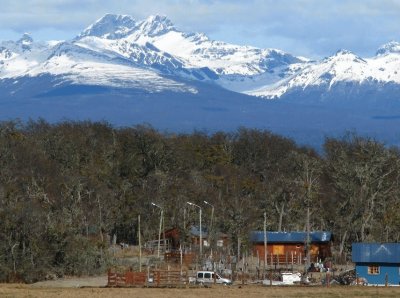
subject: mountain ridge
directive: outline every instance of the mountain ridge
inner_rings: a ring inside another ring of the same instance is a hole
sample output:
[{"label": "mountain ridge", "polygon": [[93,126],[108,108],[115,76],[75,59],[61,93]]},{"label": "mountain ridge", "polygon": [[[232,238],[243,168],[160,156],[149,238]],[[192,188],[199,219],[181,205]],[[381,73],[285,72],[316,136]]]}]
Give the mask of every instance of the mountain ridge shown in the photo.
[{"label": "mountain ridge", "polygon": [[17,41],[0,42],[0,104],[3,108],[0,119],[42,117],[56,121],[66,118],[108,120],[117,125],[144,122],[153,123],[157,128],[178,130],[203,129],[214,131],[218,128],[229,130],[244,126],[268,129],[294,138],[301,143],[322,143],[326,135],[337,135],[347,130],[355,130],[376,136],[392,144],[398,142],[397,137],[400,133],[400,117],[396,111],[400,110],[400,58],[399,43],[394,41],[381,46],[374,57],[364,58],[346,50],[339,50],[333,55],[317,61],[293,55],[277,49],[262,49],[250,46],[235,45],[211,39],[202,33],[187,33],[180,31],[166,16],[151,16],[144,20],[138,21],[131,16],[107,14],[86,28],[73,39],[64,41],[38,42],[28,35],[24,35]]},{"label": "mountain ridge", "polygon": [[[393,40],[378,48],[376,56],[369,58],[362,58],[346,50],[340,50],[333,55],[319,61],[297,57],[278,49],[261,49],[249,46],[240,46],[212,40],[202,33],[185,33],[177,29],[170,19],[165,16],[155,15],[139,21],[127,15],[106,14],[85,29],[73,39],[64,43],[90,49],[97,55],[109,55],[129,60],[140,67],[151,68],[160,74],[171,75],[214,83],[233,91],[270,99],[278,99],[297,89],[306,89],[311,85],[323,84],[330,78],[328,87],[320,91],[330,93],[335,82],[344,81],[352,81],[359,85],[366,81],[377,81],[381,87],[388,83],[400,83],[400,73],[396,69],[400,68],[399,58],[400,52],[400,44]],[[31,72],[31,68],[48,61],[32,53],[51,51],[56,45],[35,42],[30,35],[25,34],[16,42],[3,42],[0,46],[0,79],[13,77],[13,67],[6,67],[13,58],[19,67],[14,76],[19,76]],[[368,64],[364,69],[354,66],[356,62]],[[300,78],[309,77],[305,81]],[[18,60],[18,54],[22,59]],[[386,68],[390,73],[386,74]]]}]

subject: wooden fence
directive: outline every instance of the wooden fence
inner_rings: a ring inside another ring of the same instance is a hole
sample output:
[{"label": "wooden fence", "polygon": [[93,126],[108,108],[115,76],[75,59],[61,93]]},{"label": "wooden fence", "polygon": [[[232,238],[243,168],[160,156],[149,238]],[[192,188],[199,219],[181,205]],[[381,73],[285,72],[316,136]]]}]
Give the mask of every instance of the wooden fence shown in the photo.
[{"label": "wooden fence", "polygon": [[154,285],[157,287],[175,287],[184,286],[189,284],[189,278],[188,273],[187,271],[173,270],[158,270],[153,272],[154,280]]},{"label": "wooden fence", "polygon": [[157,270],[150,273],[152,277],[152,282],[148,281],[146,272],[140,272],[128,271],[124,273],[112,272],[110,269],[108,272],[108,287],[133,287],[137,286],[162,287],[177,287],[184,286],[189,284],[189,277],[187,271],[173,270]]},{"label": "wooden fence", "polygon": [[107,286],[112,287],[119,287],[140,286],[145,286],[147,281],[147,276],[146,272],[136,272],[130,271],[123,273],[112,272],[110,269],[108,272],[108,282]]}]

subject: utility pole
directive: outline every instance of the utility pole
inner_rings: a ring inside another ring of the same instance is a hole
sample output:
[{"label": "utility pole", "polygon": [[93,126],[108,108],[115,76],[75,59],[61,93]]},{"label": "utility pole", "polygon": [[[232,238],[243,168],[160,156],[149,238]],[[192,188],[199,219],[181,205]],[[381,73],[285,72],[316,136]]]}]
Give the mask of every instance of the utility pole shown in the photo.
[{"label": "utility pole", "polygon": [[142,266],[142,259],[141,242],[141,235],[140,218],[140,213],[138,216],[138,232],[139,248],[139,272],[141,272]]},{"label": "utility pole", "polygon": [[188,202],[186,203],[192,206],[196,206],[195,207],[199,208],[199,227],[200,231],[199,232],[200,244],[199,251],[200,255],[200,259],[202,259],[202,244],[203,246],[202,239],[202,208],[200,206],[190,202]]},{"label": "utility pole", "polygon": [[166,239],[165,234],[165,219],[164,212],[162,216],[163,228],[163,239],[164,253],[166,253],[167,249]]},{"label": "utility pole", "polygon": [[264,212],[264,258],[263,275],[265,280],[266,265],[267,263],[267,241],[266,224],[266,212]]},{"label": "utility pole", "polygon": [[308,205],[307,210],[307,224],[306,222],[307,230],[306,242],[305,244],[306,256],[305,266],[304,270],[306,275],[308,274],[308,269],[310,266],[310,209]]},{"label": "utility pole", "polygon": [[[181,241],[180,239],[181,244],[183,243],[183,250],[184,248],[186,252],[187,238],[186,221],[186,216],[187,218],[186,212],[186,208],[185,206],[183,210],[184,212],[183,216],[184,214],[183,227],[183,234],[182,232],[183,237],[181,235]],[[183,241],[182,240],[183,238]]]},{"label": "utility pole", "polygon": [[[158,239],[158,253],[157,255],[159,260],[160,256],[160,248],[161,236],[161,232],[163,221],[163,208],[160,206],[152,202],[151,204],[156,207],[160,209],[161,210],[160,213],[160,219]],[[164,241],[165,243],[165,238]]]}]

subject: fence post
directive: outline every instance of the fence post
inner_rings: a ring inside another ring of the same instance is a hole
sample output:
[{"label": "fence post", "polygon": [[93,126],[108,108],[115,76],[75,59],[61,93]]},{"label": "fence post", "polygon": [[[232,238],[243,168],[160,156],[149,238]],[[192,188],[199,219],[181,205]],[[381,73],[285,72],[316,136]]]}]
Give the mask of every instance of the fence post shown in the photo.
[{"label": "fence post", "polygon": [[189,278],[188,269],[186,269],[186,283],[185,284],[187,289],[189,286]]},{"label": "fence post", "polygon": [[291,264],[293,267],[293,250],[291,253]]},{"label": "fence post", "polygon": [[330,273],[328,270],[326,273],[326,279],[327,287],[331,286],[330,285]]},{"label": "fence post", "polygon": [[286,270],[288,267],[288,252],[286,252],[285,256]]}]

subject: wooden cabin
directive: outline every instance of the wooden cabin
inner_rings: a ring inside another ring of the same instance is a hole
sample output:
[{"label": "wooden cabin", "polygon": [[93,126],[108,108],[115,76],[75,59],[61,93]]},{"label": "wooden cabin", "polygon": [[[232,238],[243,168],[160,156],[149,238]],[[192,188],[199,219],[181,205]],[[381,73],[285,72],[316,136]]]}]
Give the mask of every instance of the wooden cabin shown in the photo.
[{"label": "wooden cabin", "polygon": [[[170,245],[171,250],[179,250],[180,246],[186,244],[187,247],[198,247],[200,243],[200,232],[199,228],[195,226],[191,226],[186,233],[186,235],[180,235],[185,234],[177,228],[173,228],[165,231],[165,237],[167,241]],[[215,235],[216,246],[221,248],[227,246],[229,242],[228,235],[223,233],[219,232]],[[207,227],[202,227],[202,235],[203,247],[209,247],[210,245],[209,233]],[[163,237],[163,233],[161,236]]]},{"label": "wooden cabin", "polygon": [[[304,264],[307,253],[307,232],[273,232],[269,231],[266,232],[267,240],[267,264]],[[310,233],[310,241],[309,245],[310,251],[310,261],[315,263],[317,262],[324,261],[327,257],[331,257],[331,247],[332,233],[323,231],[315,231]],[[264,260],[264,254],[265,250],[264,241],[264,231],[254,231],[251,235],[251,241],[253,245],[253,250],[254,256],[258,256],[260,260]]]}]

